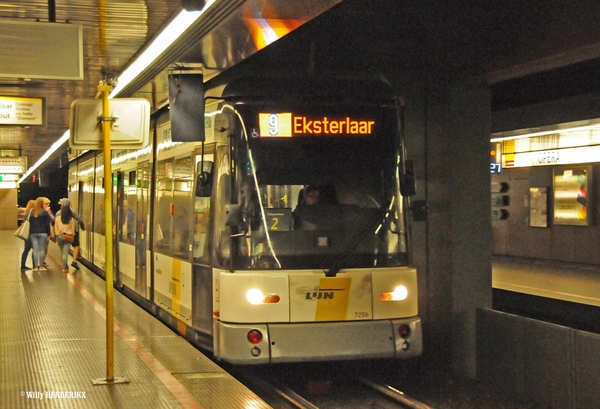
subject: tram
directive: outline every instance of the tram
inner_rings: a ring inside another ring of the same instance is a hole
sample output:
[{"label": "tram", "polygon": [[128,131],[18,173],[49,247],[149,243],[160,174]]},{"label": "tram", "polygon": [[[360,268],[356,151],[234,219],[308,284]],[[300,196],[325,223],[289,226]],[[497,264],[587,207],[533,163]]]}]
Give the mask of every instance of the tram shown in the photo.
[{"label": "tram", "polygon": [[410,259],[406,204],[411,182],[406,174],[400,125],[401,105],[387,84],[379,81],[239,78],[198,97],[207,97],[204,115],[205,137],[203,142],[173,142],[168,105],[152,114],[152,143],[146,149],[112,151],[113,187],[113,232],[104,231],[103,153],[88,151],[69,163],[69,197],[90,228],[80,233],[81,257],[100,272],[105,269],[105,234],[114,234],[115,286],[191,342],[210,350],[216,359],[236,364],[267,364],[284,362],[417,357],[422,352],[422,329],[418,312],[417,271],[408,264]]}]

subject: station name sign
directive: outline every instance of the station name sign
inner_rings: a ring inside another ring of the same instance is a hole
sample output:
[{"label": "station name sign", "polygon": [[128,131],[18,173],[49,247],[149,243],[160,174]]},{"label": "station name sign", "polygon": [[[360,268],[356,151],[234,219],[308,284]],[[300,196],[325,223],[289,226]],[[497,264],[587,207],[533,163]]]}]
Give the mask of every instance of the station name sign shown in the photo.
[{"label": "station name sign", "polygon": [[296,115],[290,112],[283,113],[259,113],[259,137],[283,137],[306,136],[364,136],[373,135],[376,121],[369,119],[358,119],[347,116],[342,118],[330,118],[326,116],[320,117],[309,117],[301,115]]},{"label": "station name sign", "polygon": [[0,125],[7,125],[30,126],[43,125],[44,121],[44,98],[30,98],[14,97],[0,96]]}]

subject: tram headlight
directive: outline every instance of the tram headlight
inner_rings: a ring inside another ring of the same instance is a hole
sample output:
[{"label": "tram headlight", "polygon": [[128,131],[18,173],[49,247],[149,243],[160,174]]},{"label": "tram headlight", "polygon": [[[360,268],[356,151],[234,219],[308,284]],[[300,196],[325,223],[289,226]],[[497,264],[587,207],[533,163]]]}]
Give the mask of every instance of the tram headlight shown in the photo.
[{"label": "tram headlight", "polygon": [[380,300],[383,301],[398,301],[405,300],[408,296],[408,290],[405,286],[401,285],[395,288],[393,292],[385,292],[380,294]]},{"label": "tram headlight", "polygon": [[260,290],[256,289],[252,289],[247,292],[246,297],[248,301],[249,302],[254,305],[262,304],[262,301],[264,297],[264,295]]},{"label": "tram headlight", "polygon": [[246,298],[250,304],[256,305],[263,304],[277,304],[280,300],[280,296],[276,294],[265,294],[261,291],[257,289],[250,289],[246,294]]}]

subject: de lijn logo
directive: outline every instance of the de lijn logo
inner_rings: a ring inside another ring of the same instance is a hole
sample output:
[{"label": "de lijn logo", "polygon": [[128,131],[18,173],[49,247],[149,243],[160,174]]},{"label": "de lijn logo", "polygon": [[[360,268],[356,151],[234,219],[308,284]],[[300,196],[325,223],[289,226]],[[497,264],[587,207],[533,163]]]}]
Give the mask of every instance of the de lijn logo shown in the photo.
[{"label": "de lijn logo", "polygon": [[323,288],[325,289],[318,289],[315,291],[310,291],[305,293],[305,298],[306,300],[317,299],[315,300],[324,299],[334,299],[334,296],[336,292],[340,292],[345,290],[344,289],[338,288],[327,289]]}]

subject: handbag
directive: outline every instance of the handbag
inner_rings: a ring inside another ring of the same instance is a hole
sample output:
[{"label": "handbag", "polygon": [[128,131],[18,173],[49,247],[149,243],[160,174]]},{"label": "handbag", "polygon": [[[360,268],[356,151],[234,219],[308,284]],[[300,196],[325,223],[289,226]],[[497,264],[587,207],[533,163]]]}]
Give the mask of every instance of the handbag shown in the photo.
[{"label": "handbag", "polygon": [[30,224],[29,219],[31,214],[31,210],[27,217],[15,232],[13,235],[23,240],[27,240],[29,239],[30,231]]},{"label": "handbag", "polygon": [[[63,242],[71,243],[74,241],[75,233],[70,233],[64,232],[59,235],[62,237]],[[72,217],[67,226],[63,225],[61,220],[61,229],[69,230],[71,231],[75,231],[75,221]]]}]

